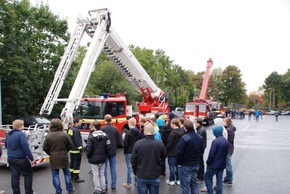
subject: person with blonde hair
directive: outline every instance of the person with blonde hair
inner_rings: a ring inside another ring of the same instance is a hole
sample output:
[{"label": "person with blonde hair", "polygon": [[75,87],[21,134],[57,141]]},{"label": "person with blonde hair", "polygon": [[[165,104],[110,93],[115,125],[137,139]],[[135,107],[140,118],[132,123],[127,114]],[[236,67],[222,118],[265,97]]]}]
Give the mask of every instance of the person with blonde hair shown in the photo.
[{"label": "person with blonde hair", "polygon": [[62,121],[59,119],[54,119],[50,122],[49,127],[49,132],[46,137],[43,145],[43,149],[50,157],[50,164],[52,175],[52,179],[53,185],[56,191],[56,194],[61,194],[62,192],[61,184],[59,176],[59,170],[62,169],[64,176],[66,187],[66,191],[67,189],[68,193],[73,193],[74,191],[72,184],[71,175],[69,167],[69,158],[68,153],[71,149],[73,145],[73,144],[69,136],[66,132],[64,132]]},{"label": "person with blonde hair", "polygon": [[24,176],[24,186],[26,194],[34,194],[32,187],[33,179],[33,173],[31,163],[35,160],[31,152],[26,136],[22,131],[24,127],[24,123],[23,120],[14,120],[12,124],[13,125],[13,129],[7,133],[5,141],[5,148],[7,149],[8,161],[11,173],[11,184],[13,193],[20,193],[20,175]]},{"label": "person with blonde hair", "polygon": [[133,171],[131,162],[132,152],[133,148],[135,144],[138,140],[142,139],[142,135],[138,130],[136,126],[136,119],[134,118],[130,118],[128,121],[129,128],[130,128],[128,132],[126,133],[124,141],[124,152],[127,169],[127,182],[123,184],[124,187],[129,188],[131,187],[132,181],[132,175]]}]

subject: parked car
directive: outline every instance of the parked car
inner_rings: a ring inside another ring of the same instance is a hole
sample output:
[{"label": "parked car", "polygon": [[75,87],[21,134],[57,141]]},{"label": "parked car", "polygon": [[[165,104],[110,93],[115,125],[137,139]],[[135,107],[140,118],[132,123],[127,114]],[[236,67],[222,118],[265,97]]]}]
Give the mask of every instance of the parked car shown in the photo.
[{"label": "parked car", "polygon": [[42,116],[36,116],[32,115],[34,116],[27,116],[19,117],[16,119],[20,119],[24,121],[24,127],[28,127],[32,125],[36,125],[41,126],[48,125],[50,122],[50,120]]},{"label": "parked car", "polygon": [[267,115],[275,115],[276,111],[275,110],[272,110],[265,112]]},{"label": "parked car", "polygon": [[287,112],[282,112],[281,115],[290,115],[290,111],[285,111]]}]

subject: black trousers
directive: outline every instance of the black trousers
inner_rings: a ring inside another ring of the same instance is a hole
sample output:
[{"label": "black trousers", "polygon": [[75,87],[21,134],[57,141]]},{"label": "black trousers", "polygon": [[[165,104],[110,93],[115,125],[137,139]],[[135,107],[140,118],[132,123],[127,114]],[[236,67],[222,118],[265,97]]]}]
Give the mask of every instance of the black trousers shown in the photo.
[{"label": "black trousers", "polygon": [[82,155],[81,153],[70,153],[70,169],[71,175],[73,179],[79,179],[80,170]]},{"label": "black trousers", "polygon": [[204,151],[205,150],[201,151],[199,159],[199,169],[197,177],[197,179],[202,180],[204,180],[204,177],[205,169],[203,155],[204,155]]}]

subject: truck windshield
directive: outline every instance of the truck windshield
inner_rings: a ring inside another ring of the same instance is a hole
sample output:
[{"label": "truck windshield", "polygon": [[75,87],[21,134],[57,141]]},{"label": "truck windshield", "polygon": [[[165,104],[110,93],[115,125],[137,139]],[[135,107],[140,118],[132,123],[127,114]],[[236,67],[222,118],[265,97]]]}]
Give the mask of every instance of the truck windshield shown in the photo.
[{"label": "truck windshield", "polygon": [[105,114],[105,109],[107,102],[97,102],[85,101],[81,101],[80,105],[79,105],[77,110],[75,110],[74,115],[76,117],[91,119],[103,119]]},{"label": "truck windshield", "polygon": [[218,103],[213,103],[212,106],[213,111],[214,110],[218,110],[221,109],[220,104]]},{"label": "truck windshield", "polygon": [[[187,104],[185,108],[185,112],[195,112],[195,109],[196,105],[194,104]],[[206,112],[207,108],[207,105],[203,104],[199,104],[199,112]]]}]

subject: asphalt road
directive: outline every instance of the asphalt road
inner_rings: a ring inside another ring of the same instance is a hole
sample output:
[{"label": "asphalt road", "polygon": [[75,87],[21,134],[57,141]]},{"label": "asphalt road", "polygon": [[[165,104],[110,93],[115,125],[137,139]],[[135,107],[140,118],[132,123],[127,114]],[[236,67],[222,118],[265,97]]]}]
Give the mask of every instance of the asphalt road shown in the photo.
[{"label": "asphalt road", "polygon": [[[233,120],[234,124],[237,128],[235,142],[235,150],[232,159],[234,174],[234,183],[232,187],[224,187],[224,194],[290,194],[290,170],[289,166],[290,156],[290,116],[280,116],[278,122],[276,122],[274,116],[270,116],[264,115],[262,120],[257,121],[245,119],[243,120]],[[51,181],[51,174],[49,166],[34,167],[34,181],[33,186],[36,193],[43,194],[52,194],[54,191]],[[109,186],[108,194],[136,194],[138,189],[134,186],[128,190],[121,185],[126,181],[126,167],[122,150],[119,148],[117,156],[117,190],[111,190]],[[73,183],[76,190],[76,194],[91,194],[94,188],[91,174],[88,174],[90,167],[84,155],[82,162],[81,169],[81,177],[85,179],[85,183]],[[0,168],[0,190],[6,190],[6,194],[12,194],[10,183],[10,173],[8,168],[2,165]],[[180,186],[168,186],[165,182],[168,178],[168,174],[165,178],[161,179],[160,190],[160,194],[176,193],[181,193]],[[213,136],[211,130],[212,126],[207,127],[208,141],[208,146],[205,153],[206,160],[208,153]],[[63,190],[65,186],[63,180],[62,174],[61,177]],[[24,192],[23,183],[23,179],[21,179],[22,192]],[[198,185],[200,188],[204,187],[204,182]]]}]

